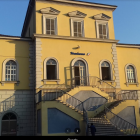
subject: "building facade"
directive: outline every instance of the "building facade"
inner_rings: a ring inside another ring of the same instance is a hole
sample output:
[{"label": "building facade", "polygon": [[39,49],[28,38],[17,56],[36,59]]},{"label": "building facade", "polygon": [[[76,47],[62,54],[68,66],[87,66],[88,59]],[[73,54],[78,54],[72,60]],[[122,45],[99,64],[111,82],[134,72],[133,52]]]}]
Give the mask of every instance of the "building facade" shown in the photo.
[{"label": "building facade", "polygon": [[[135,134],[139,134],[140,121],[139,112],[139,93],[140,87],[139,83],[140,71],[140,65],[139,61],[140,53],[140,45],[132,44],[120,44],[115,38],[113,20],[113,12],[118,6],[67,0],[30,0],[23,27],[21,37],[0,35],[1,49],[0,61],[1,65],[0,105],[0,135],[31,135],[52,136],[59,135],[68,136],[66,135],[74,136],[89,135],[87,124],[93,119],[101,118],[100,113],[104,114],[106,120],[114,127],[125,134],[132,130]],[[100,131],[100,133],[97,132],[98,135],[110,135],[110,132]],[[115,106],[113,106],[115,102],[119,103]],[[108,108],[112,105],[114,108]],[[122,123],[118,124],[120,120]],[[124,123],[124,129],[122,126]]]}]

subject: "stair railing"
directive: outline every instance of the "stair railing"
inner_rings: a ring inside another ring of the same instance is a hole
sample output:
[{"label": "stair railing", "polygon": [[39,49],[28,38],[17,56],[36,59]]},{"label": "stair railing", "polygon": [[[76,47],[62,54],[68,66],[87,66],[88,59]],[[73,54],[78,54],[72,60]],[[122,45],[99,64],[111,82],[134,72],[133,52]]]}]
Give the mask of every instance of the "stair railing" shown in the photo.
[{"label": "stair railing", "polygon": [[116,93],[116,88],[112,86],[103,80],[100,79],[100,78],[93,76],[75,76],[74,78],[70,79],[67,80],[67,84],[69,87],[70,85],[72,89],[73,88],[77,86],[88,86],[97,87],[99,88],[106,93]]},{"label": "stair railing", "polygon": [[135,134],[133,135],[137,134],[137,132],[138,128],[134,125],[120,117],[112,112],[111,113],[111,109],[110,111],[107,107],[105,107],[105,111],[106,117],[111,123],[113,125],[118,129],[124,133],[124,134],[128,135],[132,135]]}]

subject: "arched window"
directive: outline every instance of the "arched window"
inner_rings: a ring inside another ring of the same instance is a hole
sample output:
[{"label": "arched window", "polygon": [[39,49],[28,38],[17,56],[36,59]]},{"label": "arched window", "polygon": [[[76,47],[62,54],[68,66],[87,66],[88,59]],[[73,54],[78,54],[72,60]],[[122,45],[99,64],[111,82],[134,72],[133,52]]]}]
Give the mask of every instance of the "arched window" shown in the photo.
[{"label": "arched window", "polygon": [[15,114],[11,113],[8,113],[4,115],[2,119],[2,128],[1,135],[4,136],[16,136],[17,132],[17,118]]},{"label": "arched window", "polygon": [[127,82],[130,83],[136,83],[135,71],[133,66],[132,65],[128,65],[126,69],[127,77]]},{"label": "arched window", "polygon": [[104,61],[101,63],[101,70],[102,80],[111,80],[111,76],[110,65],[108,62]]},{"label": "arched window", "polygon": [[7,62],[5,68],[6,66],[5,71],[6,69],[5,77],[5,81],[16,81],[17,79],[17,65],[15,61],[11,60]]},{"label": "arched window", "polygon": [[57,79],[57,64],[55,60],[53,59],[49,59],[46,64],[47,74],[46,72],[47,78],[47,80],[53,80]]}]

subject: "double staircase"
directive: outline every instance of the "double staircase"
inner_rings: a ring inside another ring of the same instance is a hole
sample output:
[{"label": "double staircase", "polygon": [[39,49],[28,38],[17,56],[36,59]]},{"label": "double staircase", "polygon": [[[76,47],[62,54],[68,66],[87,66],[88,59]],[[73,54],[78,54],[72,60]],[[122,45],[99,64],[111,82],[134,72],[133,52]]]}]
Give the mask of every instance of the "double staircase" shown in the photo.
[{"label": "double staircase", "polygon": [[[53,90],[54,95],[52,97],[52,93],[40,95],[38,96],[42,96],[42,100],[46,101],[48,100],[57,101],[81,114],[83,117],[84,122],[85,120],[86,126],[86,135],[88,136],[92,135],[91,134],[89,126],[90,126],[92,122],[95,126],[97,131],[96,134],[96,136],[104,136],[102,135],[109,136],[119,136],[136,134],[137,132],[137,127],[130,123],[124,120],[115,114],[111,112],[112,109],[116,107],[122,102],[125,100],[137,100],[138,98],[137,93],[132,91],[130,92],[125,93],[125,94],[120,92],[116,94],[116,90],[115,87],[112,86],[107,83],[96,77],[88,78],[89,78],[89,82],[81,86],[91,86],[91,87],[100,89],[101,91],[105,93],[109,96],[109,100],[103,104],[105,106],[104,109],[93,118],[88,118],[87,109],[88,108],[92,106],[91,103],[94,102],[94,97],[91,101],[93,102],[88,102],[88,107],[87,105],[85,106],[84,102],[83,102],[79,100],[73,96],[69,94],[71,90],[75,89],[78,86],[74,84],[73,85],[74,82],[70,85],[64,86],[65,84],[62,85],[66,88],[64,88],[60,85],[56,88],[55,93]],[[75,81],[73,79],[70,81]],[[111,103],[108,105],[106,104]],[[125,127],[123,125],[124,123]]]}]

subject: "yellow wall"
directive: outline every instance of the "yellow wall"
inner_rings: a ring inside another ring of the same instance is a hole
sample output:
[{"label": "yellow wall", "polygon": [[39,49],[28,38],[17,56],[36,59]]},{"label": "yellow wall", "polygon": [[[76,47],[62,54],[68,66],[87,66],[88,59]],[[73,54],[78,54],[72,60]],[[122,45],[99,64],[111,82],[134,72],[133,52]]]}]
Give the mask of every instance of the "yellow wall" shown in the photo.
[{"label": "yellow wall", "polygon": [[[85,122],[83,120],[83,116],[80,114],[76,112],[70,108],[65,105],[63,105],[63,104],[56,101],[49,101],[45,102],[42,102],[37,105],[37,110],[40,109],[41,109],[41,119],[42,125],[41,123],[42,127],[42,136],[63,136],[61,135],[66,136],[84,136],[85,134]],[[71,117],[79,121],[79,124],[81,132],[79,134],[73,133],[74,132],[68,134],[64,133],[50,134],[48,134],[48,122],[47,124],[48,117],[47,119],[48,114],[47,109],[50,108],[56,108],[63,112],[64,112]]]},{"label": "yellow wall", "polygon": [[45,2],[38,2],[37,0],[36,5],[36,34],[43,34],[42,31],[42,14],[38,11],[42,9],[42,8],[51,7],[60,11],[59,15],[58,16],[58,35],[66,36],[70,36],[70,17],[66,15],[67,13],[78,10],[79,11],[88,15],[84,18],[84,23],[85,37],[90,38],[96,38],[96,31],[95,24],[95,20],[90,17],[92,17],[98,14],[103,13],[111,17],[111,18],[108,23],[109,29],[109,35],[110,39],[115,39],[114,32],[113,18],[112,11],[101,9],[92,8],[84,6],[69,5],[65,4]]},{"label": "yellow wall", "polygon": [[117,47],[117,51],[118,63],[119,72],[120,80],[120,85],[122,90],[140,90],[140,84],[137,88],[137,85],[130,85],[127,87],[125,83],[126,83],[126,79],[125,66],[129,63],[133,63],[131,64],[135,65],[137,72],[138,82],[140,82],[139,79],[140,81],[139,76],[140,78],[140,63],[139,59],[140,55],[140,50],[137,48],[127,48]]},{"label": "yellow wall", "polygon": [[29,89],[29,43],[26,41],[20,41],[10,40],[0,39],[0,51],[1,49],[0,54],[0,79],[1,79],[0,81],[2,81],[2,65],[4,61],[5,60],[11,58],[13,58],[17,60],[19,65],[19,80],[20,82],[18,86],[16,84],[12,83],[5,83],[3,87],[0,83],[0,89]]},{"label": "yellow wall", "polygon": [[[112,54],[111,55],[112,50],[112,48],[111,50],[112,44],[110,43],[98,43],[82,41],[70,41],[66,40],[48,39],[43,39],[42,37],[41,41],[42,43],[41,47],[42,49],[41,54],[42,52],[42,58],[41,56],[42,61],[41,65],[43,66],[43,64],[44,60],[48,57],[54,57],[58,60],[59,66],[59,74],[60,84],[63,84],[65,81],[66,76],[65,73],[65,68],[71,67],[70,66],[71,61],[75,58],[80,57],[86,60],[88,64],[89,72],[90,76],[95,76],[100,77],[99,64],[101,60],[106,59],[111,62],[111,64],[113,63]],[[71,55],[70,52],[76,52],[74,53],[80,52],[78,53],[83,53],[88,54],[86,53],[91,53],[90,56],[84,55],[86,56],[80,55]],[[78,45],[82,47],[78,50],[72,49],[74,48],[78,46]],[[46,83],[49,84],[57,84],[53,82],[52,82]],[[43,68],[42,71],[42,75],[41,79],[43,79]],[[112,70],[114,68],[113,64],[112,66]],[[115,77],[112,78],[115,80]],[[43,81],[42,84],[43,86]],[[114,74],[114,71],[113,72]]]}]

